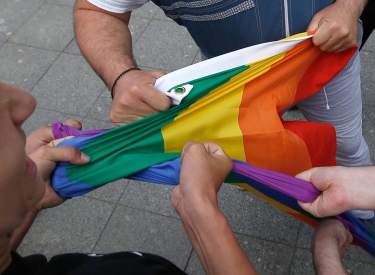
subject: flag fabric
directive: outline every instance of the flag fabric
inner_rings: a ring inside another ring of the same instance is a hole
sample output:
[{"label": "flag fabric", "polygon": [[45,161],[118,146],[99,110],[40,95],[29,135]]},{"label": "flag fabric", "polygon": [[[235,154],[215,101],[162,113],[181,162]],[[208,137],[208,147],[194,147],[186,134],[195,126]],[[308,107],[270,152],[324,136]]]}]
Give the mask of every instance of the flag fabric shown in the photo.
[{"label": "flag fabric", "polygon": [[[258,195],[282,210],[316,227],[319,220],[301,209],[296,202],[298,194],[284,193],[295,189],[301,182],[291,177],[298,173],[313,167],[335,165],[336,139],[334,127],[329,124],[301,121],[283,121],[282,112],[298,102],[316,93],[338,74],[342,71],[358,48],[354,47],[341,53],[331,53],[323,52],[312,44],[312,34],[304,33],[283,40],[257,45],[204,61],[168,74],[158,79],[154,86],[172,98],[174,105],[168,111],[155,114],[116,128],[80,132],[58,123],[54,124],[55,137],[73,135],[77,137],[61,142],[59,146],[74,146],[91,157],[91,163],[81,166],[60,162],[53,173],[52,186],[63,199],[82,195],[103,185],[124,177],[152,182],[175,185],[179,184],[180,155],[184,144],[189,140],[200,142],[209,141],[219,144],[231,158],[236,159],[235,168],[244,165],[249,168],[239,171],[234,169],[226,181],[241,186]],[[375,255],[374,242],[358,225],[352,228],[360,238],[359,244]],[[352,225],[358,220],[347,212],[344,220],[340,215],[342,221]],[[245,173],[246,169],[264,173],[260,179]],[[301,189],[311,186],[305,191],[316,198],[318,194],[309,183]],[[283,187],[284,191],[274,188],[281,185],[283,177],[292,183]],[[273,187],[269,187],[270,182],[274,182]]]}]

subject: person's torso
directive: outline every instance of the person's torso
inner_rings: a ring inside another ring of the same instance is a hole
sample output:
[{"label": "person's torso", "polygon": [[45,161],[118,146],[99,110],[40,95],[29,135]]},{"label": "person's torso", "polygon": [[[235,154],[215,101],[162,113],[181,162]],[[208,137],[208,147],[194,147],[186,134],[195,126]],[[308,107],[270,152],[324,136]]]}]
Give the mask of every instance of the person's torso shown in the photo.
[{"label": "person's torso", "polygon": [[185,26],[201,50],[204,56],[209,58],[246,47],[261,43],[278,40],[294,34],[306,31],[307,28],[314,14],[335,1],[331,0],[182,0],[151,0],[157,5],[162,8],[166,15],[181,25]]}]

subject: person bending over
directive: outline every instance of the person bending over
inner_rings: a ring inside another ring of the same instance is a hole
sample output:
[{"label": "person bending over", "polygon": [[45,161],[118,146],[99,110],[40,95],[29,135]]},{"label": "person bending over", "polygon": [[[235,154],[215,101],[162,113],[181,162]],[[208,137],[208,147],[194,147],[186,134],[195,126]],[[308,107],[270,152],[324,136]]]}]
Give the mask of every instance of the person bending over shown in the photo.
[{"label": "person bending over", "polygon": [[[62,140],[54,140],[51,127],[44,126],[33,133],[27,138],[21,128],[22,124],[34,111],[36,102],[31,94],[4,84],[0,83],[0,247],[0,274],[39,274],[88,274],[92,275],[101,274],[186,274],[166,259],[152,254],[136,252],[122,252],[103,255],[90,255],[75,253],[54,256],[48,262],[44,255],[35,255],[22,257],[15,252],[39,212],[44,209],[54,207],[65,201],[55,193],[50,184],[50,175],[58,161],[67,161],[79,165],[88,163],[91,158],[73,147],[65,146],[55,147]],[[255,270],[236,240],[228,222],[218,207],[217,194],[225,178],[232,167],[232,162],[218,145],[210,143],[201,144],[190,142],[185,145],[181,158],[182,164],[180,179],[181,184],[174,189],[171,197],[173,206],[180,216],[186,232],[207,274],[256,274]],[[82,124],[75,120],[70,120],[64,123],[80,129]]]}]

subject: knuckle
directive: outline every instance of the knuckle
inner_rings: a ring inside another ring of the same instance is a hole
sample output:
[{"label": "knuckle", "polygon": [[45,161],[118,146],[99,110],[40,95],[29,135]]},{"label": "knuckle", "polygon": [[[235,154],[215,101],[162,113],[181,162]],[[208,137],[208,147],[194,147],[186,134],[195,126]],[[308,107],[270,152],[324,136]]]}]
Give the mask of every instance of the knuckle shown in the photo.
[{"label": "knuckle", "polygon": [[70,147],[66,147],[66,153],[69,159],[72,159],[79,155],[80,153],[75,147],[69,146]]},{"label": "knuckle", "polygon": [[163,111],[167,111],[170,107],[171,105],[171,103],[168,97],[166,101],[165,99],[161,104],[161,110]]},{"label": "knuckle", "polygon": [[203,150],[204,150],[204,145],[200,143],[196,142],[191,142],[189,145],[190,148],[188,149],[194,153],[195,152],[199,152]]}]

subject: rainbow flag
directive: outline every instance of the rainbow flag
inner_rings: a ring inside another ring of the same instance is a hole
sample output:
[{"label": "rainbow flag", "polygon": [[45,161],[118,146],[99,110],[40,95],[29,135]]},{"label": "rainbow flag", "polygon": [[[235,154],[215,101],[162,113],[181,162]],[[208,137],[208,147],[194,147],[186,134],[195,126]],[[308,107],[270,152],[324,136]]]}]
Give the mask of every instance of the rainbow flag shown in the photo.
[{"label": "rainbow flag", "polygon": [[255,166],[292,175],[316,166],[335,165],[335,131],[332,125],[302,121],[283,121],[281,114],[287,108],[317,92],[343,69],[356,50],[356,47],[341,53],[327,53],[314,46],[311,40],[311,35],[303,33],[284,40],[257,45],[217,57],[182,69],[166,75],[157,80],[155,87],[168,95],[175,96],[184,96],[180,104],[172,107],[166,112],[159,113],[107,131],[91,137],[80,137],[62,144],[73,144],[93,159],[89,164],[82,166],[69,165],[63,169],[67,180],[95,187],[133,174],[153,165],[178,158],[185,142],[189,140],[214,142],[222,146],[230,157],[249,163]]},{"label": "rainbow flag", "polygon": [[[66,163],[59,163],[53,175],[52,182],[53,187],[64,199],[81,195],[112,181],[125,177],[159,183],[178,185],[180,164],[179,157],[184,144],[189,140],[201,142],[209,141],[219,144],[231,158],[238,160],[235,168],[245,162],[248,168],[240,172],[233,170],[226,181],[239,185],[258,195],[282,210],[316,227],[319,220],[302,210],[296,202],[299,195],[292,192],[302,182],[296,182],[292,176],[311,167],[335,165],[336,141],[335,131],[332,125],[302,121],[283,121],[282,112],[298,102],[314,94],[321,89],[343,69],[356,51],[356,47],[340,53],[327,53],[314,46],[311,39],[312,34],[303,33],[283,40],[258,45],[233,52],[196,64],[168,74],[158,79],[155,87],[172,98],[174,105],[167,111],[150,116],[113,129],[79,132],[57,123],[54,127],[56,137],[74,134],[75,138],[63,142],[58,145],[72,145],[91,157],[91,163],[81,166],[77,166]],[[361,238],[365,238],[366,249],[375,255],[374,241],[358,227],[353,227]],[[283,176],[287,176],[286,183],[292,183],[281,190],[276,188],[282,181]],[[308,191],[311,199],[320,193],[301,186]],[[269,169],[260,177],[255,176],[262,169]],[[254,174],[246,174],[246,170],[252,170]],[[349,213],[351,226],[353,217]]]}]

